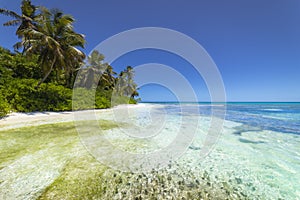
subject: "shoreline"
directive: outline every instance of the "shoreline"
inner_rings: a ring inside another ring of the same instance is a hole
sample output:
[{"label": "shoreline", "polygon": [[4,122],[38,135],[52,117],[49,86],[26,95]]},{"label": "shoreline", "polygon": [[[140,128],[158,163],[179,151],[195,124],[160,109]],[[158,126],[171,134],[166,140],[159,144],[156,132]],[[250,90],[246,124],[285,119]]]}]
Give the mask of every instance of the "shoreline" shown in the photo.
[{"label": "shoreline", "polygon": [[[101,118],[103,117],[98,115],[101,114],[108,114],[114,110],[115,109],[134,108],[146,105],[142,103],[138,104],[124,104],[116,106],[111,108],[99,109],[89,110],[67,111],[62,111],[54,112],[50,111],[40,112],[21,113],[17,112],[13,112],[8,115],[0,120],[0,131],[8,130],[10,129],[26,127],[33,126],[37,126],[47,124],[53,124],[57,123],[70,122],[78,120],[79,119],[75,119],[74,114],[78,114],[87,115],[91,114],[93,112],[97,115],[97,119],[103,119]],[[106,117],[104,116],[103,116],[104,119]]]}]

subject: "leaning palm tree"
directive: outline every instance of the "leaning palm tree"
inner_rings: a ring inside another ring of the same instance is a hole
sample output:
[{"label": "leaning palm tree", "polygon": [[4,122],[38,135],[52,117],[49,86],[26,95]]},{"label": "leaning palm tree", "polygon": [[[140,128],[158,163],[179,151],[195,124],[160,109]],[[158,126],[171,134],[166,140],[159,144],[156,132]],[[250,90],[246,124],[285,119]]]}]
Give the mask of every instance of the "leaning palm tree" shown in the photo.
[{"label": "leaning palm tree", "polygon": [[43,72],[43,78],[41,79],[36,87],[39,87],[49,76],[54,71],[59,78],[60,73],[64,74],[66,79],[73,73],[78,66],[80,62],[82,62],[85,57],[84,53],[77,49],[78,46],[83,48],[85,43],[84,36],[75,32],[72,25],[74,21],[73,17],[69,15],[64,14],[58,10],[49,10],[45,8],[41,8],[41,17],[37,20],[37,24],[36,29],[28,28],[22,30],[21,33],[25,37],[30,39],[24,41],[23,46],[31,46],[26,49],[26,54],[39,54],[39,62]]}]

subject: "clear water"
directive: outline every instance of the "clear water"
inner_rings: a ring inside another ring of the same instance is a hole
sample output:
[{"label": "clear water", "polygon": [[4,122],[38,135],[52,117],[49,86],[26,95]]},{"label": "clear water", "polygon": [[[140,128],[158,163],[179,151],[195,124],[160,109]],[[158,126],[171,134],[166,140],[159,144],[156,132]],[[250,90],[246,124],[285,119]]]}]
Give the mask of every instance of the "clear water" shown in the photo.
[{"label": "clear water", "polygon": [[[227,110],[222,134],[218,142],[208,156],[203,159],[199,159],[199,152],[203,146],[203,142],[210,125],[212,107],[221,109],[223,104],[212,105],[207,103],[203,104],[199,103],[188,103],[184,104],[168,103],[159,103],[155,104],[151,103],[143,106],[130,108],[132,123],[142,126],[146,126],[154,120],[153,116],[165,115],[165,123],[160,134],[147,140],[147,145],[144,145],[148,151],[153,151],[166,146],[175,138],[176,128],[183,116],[188,116],[190,121],[197,121],[201,124],[197,130],[194,140],[190,147],[180,159],[176,161],[179,165],[184,176],[188,173],[200,174],[207,173],[212,184],[223,187],[225,182],[231,188],[252,199],[300,199],[300,103],[230,103],[226,104]],[[122,145],[126,139],[130,139],[130,136],[125,136],[117,130],[111,131],[108,135],[112,141],[118,137],[118,141],[122,140],[122,144],[117,142],[111,142],[117,145]],[[156,113],[150,116],[146,113]],[[135,149],[131,151],[140,151]]]}]

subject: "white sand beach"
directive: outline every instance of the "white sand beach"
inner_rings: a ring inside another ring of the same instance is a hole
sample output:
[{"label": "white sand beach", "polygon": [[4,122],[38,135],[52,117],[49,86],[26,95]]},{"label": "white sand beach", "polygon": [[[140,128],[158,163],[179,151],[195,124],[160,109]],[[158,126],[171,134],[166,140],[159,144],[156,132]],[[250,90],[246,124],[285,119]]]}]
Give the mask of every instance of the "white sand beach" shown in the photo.
[{"label": "white sand beach", "polygon": [[85,110],[77,111],[55,112],[40,112],[22,113],[18,113],[14,112],[5,117],[1,119],[0,120],[0,131],[3,130],[9,130],[9,129],[25,127],[30,126],[36,126],[44,124],[49,124],[65,122],[70,122],[75,120],[79,120],[78,118],[74,118],[74,114],[76,113],[76,116],[81,115],[82,115],[85,120],[84,116],[88,116],[94,113],[97,117],[97,119],[101,119],[102,118],[107,119],[106,115],[114,113],[113,112],[113,110],[127,109],[132,108],[139,107],[143,107],[146,105],[144,104],[130,104],[128,105],[120,105],[113,108],[105,109]]}]

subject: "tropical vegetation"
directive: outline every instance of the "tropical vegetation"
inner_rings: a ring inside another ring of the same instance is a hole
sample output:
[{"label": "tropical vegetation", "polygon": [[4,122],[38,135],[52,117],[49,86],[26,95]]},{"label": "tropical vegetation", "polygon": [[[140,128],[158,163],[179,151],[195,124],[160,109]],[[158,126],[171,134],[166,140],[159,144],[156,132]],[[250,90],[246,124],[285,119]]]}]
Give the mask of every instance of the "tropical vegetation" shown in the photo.
[{"label": "tropical vegetation", "polygon": [[[81,92],[83,98],[77,97],[74,109],[107,108],[122,103],[136,103],[136,98],[138,95],[136,83],[134,81],[134,72],[133,67],[129,66],[118,74],[114,70],[112,66],[104,61],[105,56],[96,50],[86,57],[83,50],[86,42],[84,35],[76,32],[73,26],[75,20],[72,15],[65,14],[61,11],[57,9],[51,9],[41,6],[34,6],[30,0],[23,0],[21,3],[21,15],[13,11],[0,8],[0,13],[13,18],[13,19],[5,23],[4,26],[17,26],[16,34],[20,40],[14,46],[14,53],[8,50],[0,47],[0,116],[4,116],[11,111],[25,112],[40,111],[57,111],[72,110],[72,96],[74,90]],[[89,95],[95,95],[95,101],[92,107],[85,107],[86,102],[85,98]],[[112,95],[119,97],[112,103]]]}]

